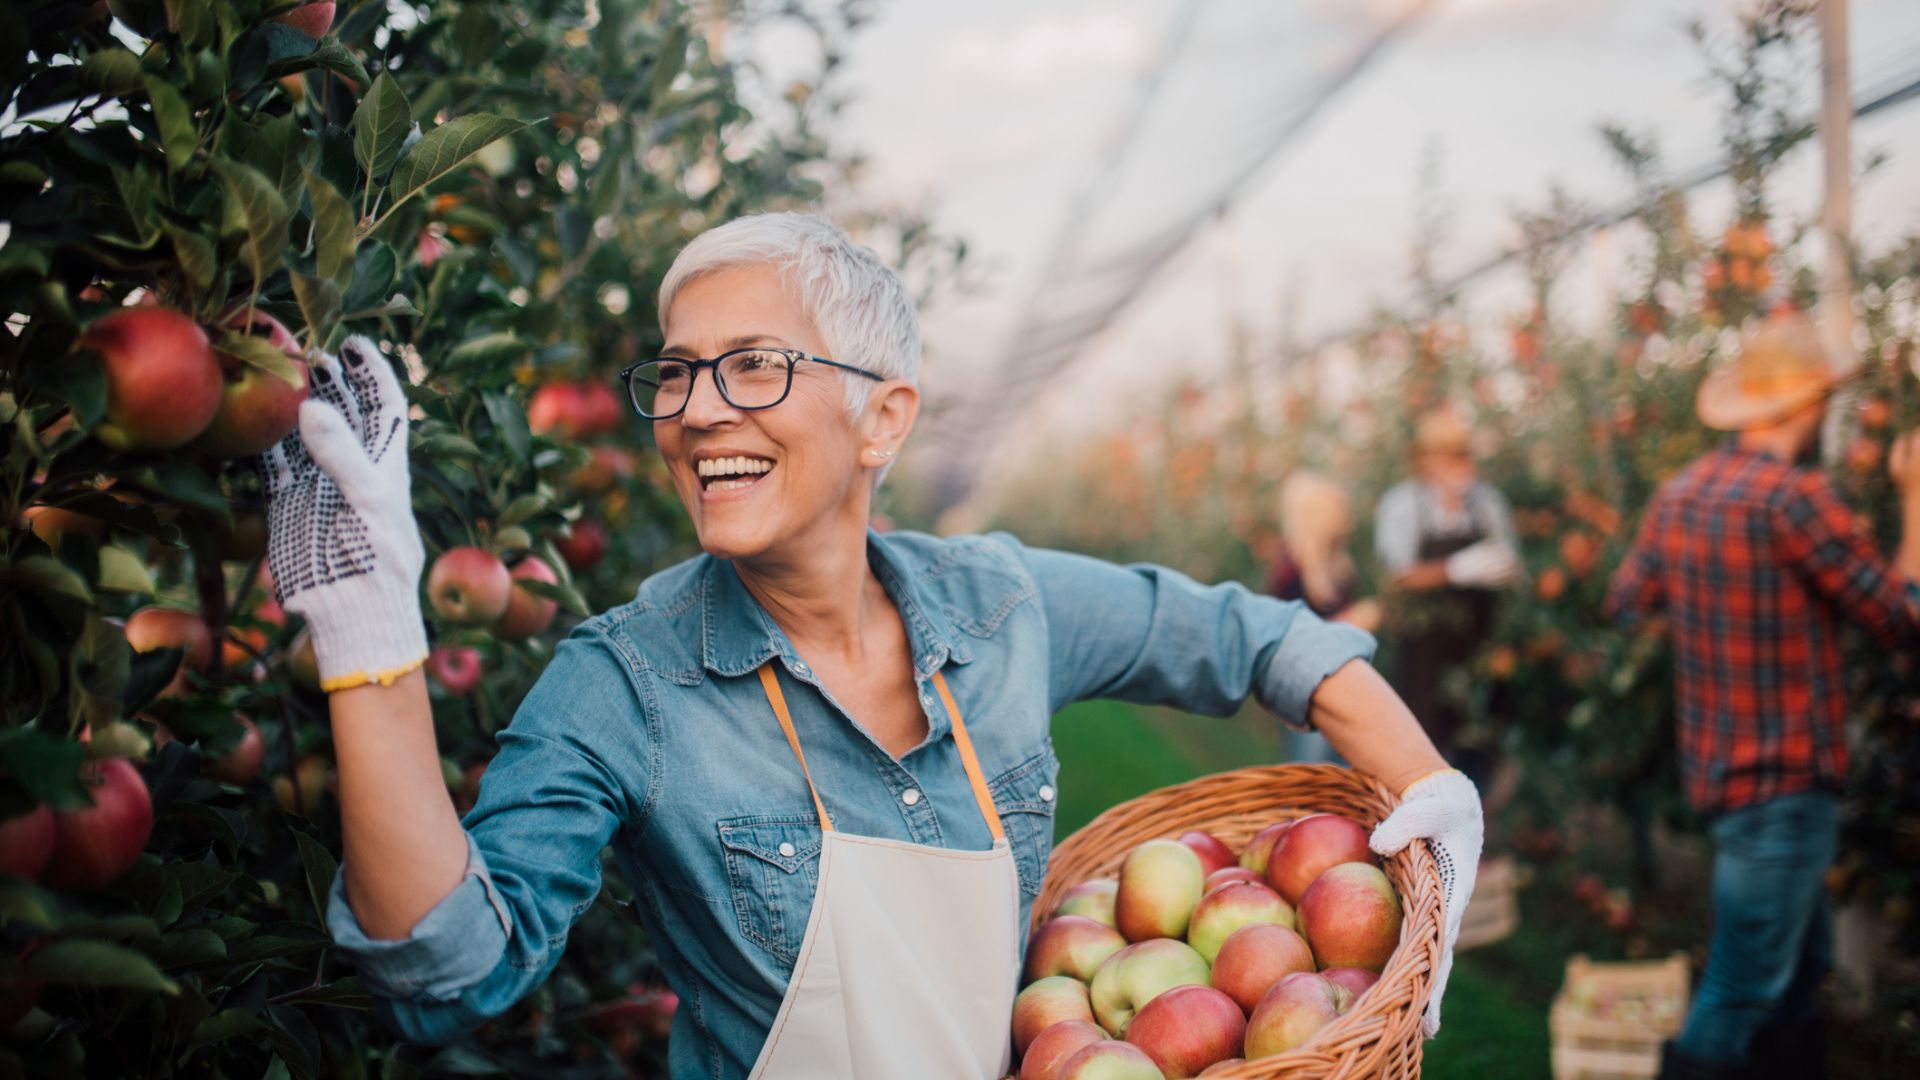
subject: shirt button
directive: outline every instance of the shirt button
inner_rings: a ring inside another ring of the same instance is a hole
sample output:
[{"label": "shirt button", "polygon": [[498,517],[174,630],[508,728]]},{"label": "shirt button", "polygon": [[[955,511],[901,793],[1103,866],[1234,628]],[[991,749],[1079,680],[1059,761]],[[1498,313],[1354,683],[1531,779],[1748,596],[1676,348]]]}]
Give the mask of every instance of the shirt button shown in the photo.
[{"label": "shirt button", "polygon": [[1055,790],[1051,785],[1041,786],[1038,793],[1041,800],[1047,802],[1053,801],[1055,797]]},{"label": "shirt button", "polygon": [[799,674],[804,675],[808,673],[808,667],[804,662],[796,661],[794,665],[794,671]]},{"label": "shirt button", "polygon": [[779,846],[778,850],[780,855],[784,857],[793,857],[797,850],[791,842],[782,842]]},{"label": "shirt button", "polygon": [[915,806],[921,799],[921,792],[916,789],[908,789],[902,795],[902,801],[908,806]]}]

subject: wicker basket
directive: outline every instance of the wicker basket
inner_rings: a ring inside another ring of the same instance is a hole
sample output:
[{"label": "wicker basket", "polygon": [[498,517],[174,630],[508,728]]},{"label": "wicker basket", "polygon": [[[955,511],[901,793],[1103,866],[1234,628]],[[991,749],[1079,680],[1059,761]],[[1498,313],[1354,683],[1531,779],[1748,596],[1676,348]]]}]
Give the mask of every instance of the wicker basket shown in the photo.
[{"label": "wicker basket", "polygon": [[[1285,765],[1240,769],[1161,789],[1111,808],[1057,846],[1031,918],[1037,928],[1068,888],[1082,881],[1116,874],[1127,854],[1138,844],[1195,829],[1206,831],[1238,850],[1260,829],[1278,820],[1322,811],[1340,813],[1372,827],[1399,803],[1385,788],[1351,770],[1331,765]],[[1412,1078],[1420,1075],[1423,1035],[1420,1021],[1441,949],[1442,885],[1427,845],[1418,842],[1383,867],[1403,900],[1404,916],[1401,941],[1379,979],[1348,1014],[1325,1027],[1306,1045],[1283,1055],[1255,1060],[1216,1075],[1245,1080],[1304,1080],[1324,1078]]]}]

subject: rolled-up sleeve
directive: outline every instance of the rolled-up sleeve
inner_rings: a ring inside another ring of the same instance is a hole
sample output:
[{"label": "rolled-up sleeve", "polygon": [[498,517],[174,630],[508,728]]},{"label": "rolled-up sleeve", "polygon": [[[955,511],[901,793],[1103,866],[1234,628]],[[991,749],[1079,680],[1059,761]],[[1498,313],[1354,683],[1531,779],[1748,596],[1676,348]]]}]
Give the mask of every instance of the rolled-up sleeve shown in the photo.
[{"label": "rolled-up sleeve", "polygon": [[554,658],[499,739],[500,749],[489,765],[475,806],[462,822],[468,840],[468,869],[459,884],[420,920],[405,938],[377,940],[368,936],[351,909],[344,886],[345,864],[334,879],[326,919],[336,946],[357,968],[383,1019],[406,1040],[435,1045],[456,1038],[506,1010],[542,983],[561,957],[569,931],[600,893],[602,851],[622,822],[636,819],[647,781],[647,736],[628,666],[597,631],[584,628],[557,647]]},{"label": "rolled-up sleeve", "polygon": [[1374,638],[1352,626],[1322,621],[1301,603],[1259,596],[1237,583],[1205,586],[1176,571],[1153,565],[1120,566],[1079,555],[1027,548],[1008,536],[1035,580],[1048,625],[1052,708],[1057,709],[1076,701],[1098,697],[1169,706],[1207,715],[1227,715],[1251,696],[1290,725],[1306,731],[1311,699],[1322,680],[1352,660],[1371,660]]}]

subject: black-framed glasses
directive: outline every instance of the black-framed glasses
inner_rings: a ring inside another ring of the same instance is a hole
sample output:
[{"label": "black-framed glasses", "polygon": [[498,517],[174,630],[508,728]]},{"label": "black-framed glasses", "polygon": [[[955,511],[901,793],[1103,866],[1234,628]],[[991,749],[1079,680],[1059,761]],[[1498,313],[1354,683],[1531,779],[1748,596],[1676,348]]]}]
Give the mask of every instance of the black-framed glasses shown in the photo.
[{"label": "black-framed glasses", "polygon": [[658,420],[681,415],[690,399],[699,370],[711,368],[716,386],[725,402],[740,410],[762,410],[782,403],[790,391],[795,367],[808,361],[855,373],[875,381],[884,381],[886,376],[855,366],[789,349],[766,347],[736,349],[711,359],[658,358],[629,366],[619,373],[635,411],[643,418]]}]

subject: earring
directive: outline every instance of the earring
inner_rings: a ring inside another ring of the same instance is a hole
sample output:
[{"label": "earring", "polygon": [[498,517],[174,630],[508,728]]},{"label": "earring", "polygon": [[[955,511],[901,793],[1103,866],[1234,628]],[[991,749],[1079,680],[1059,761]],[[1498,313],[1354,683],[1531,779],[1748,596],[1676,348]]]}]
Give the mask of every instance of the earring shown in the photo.
[{"label": "earring", "polygon": [[884,460],[891,459],[894,455],[894,451],[888,450],[870,449],[869,453],[876,457]]}]

